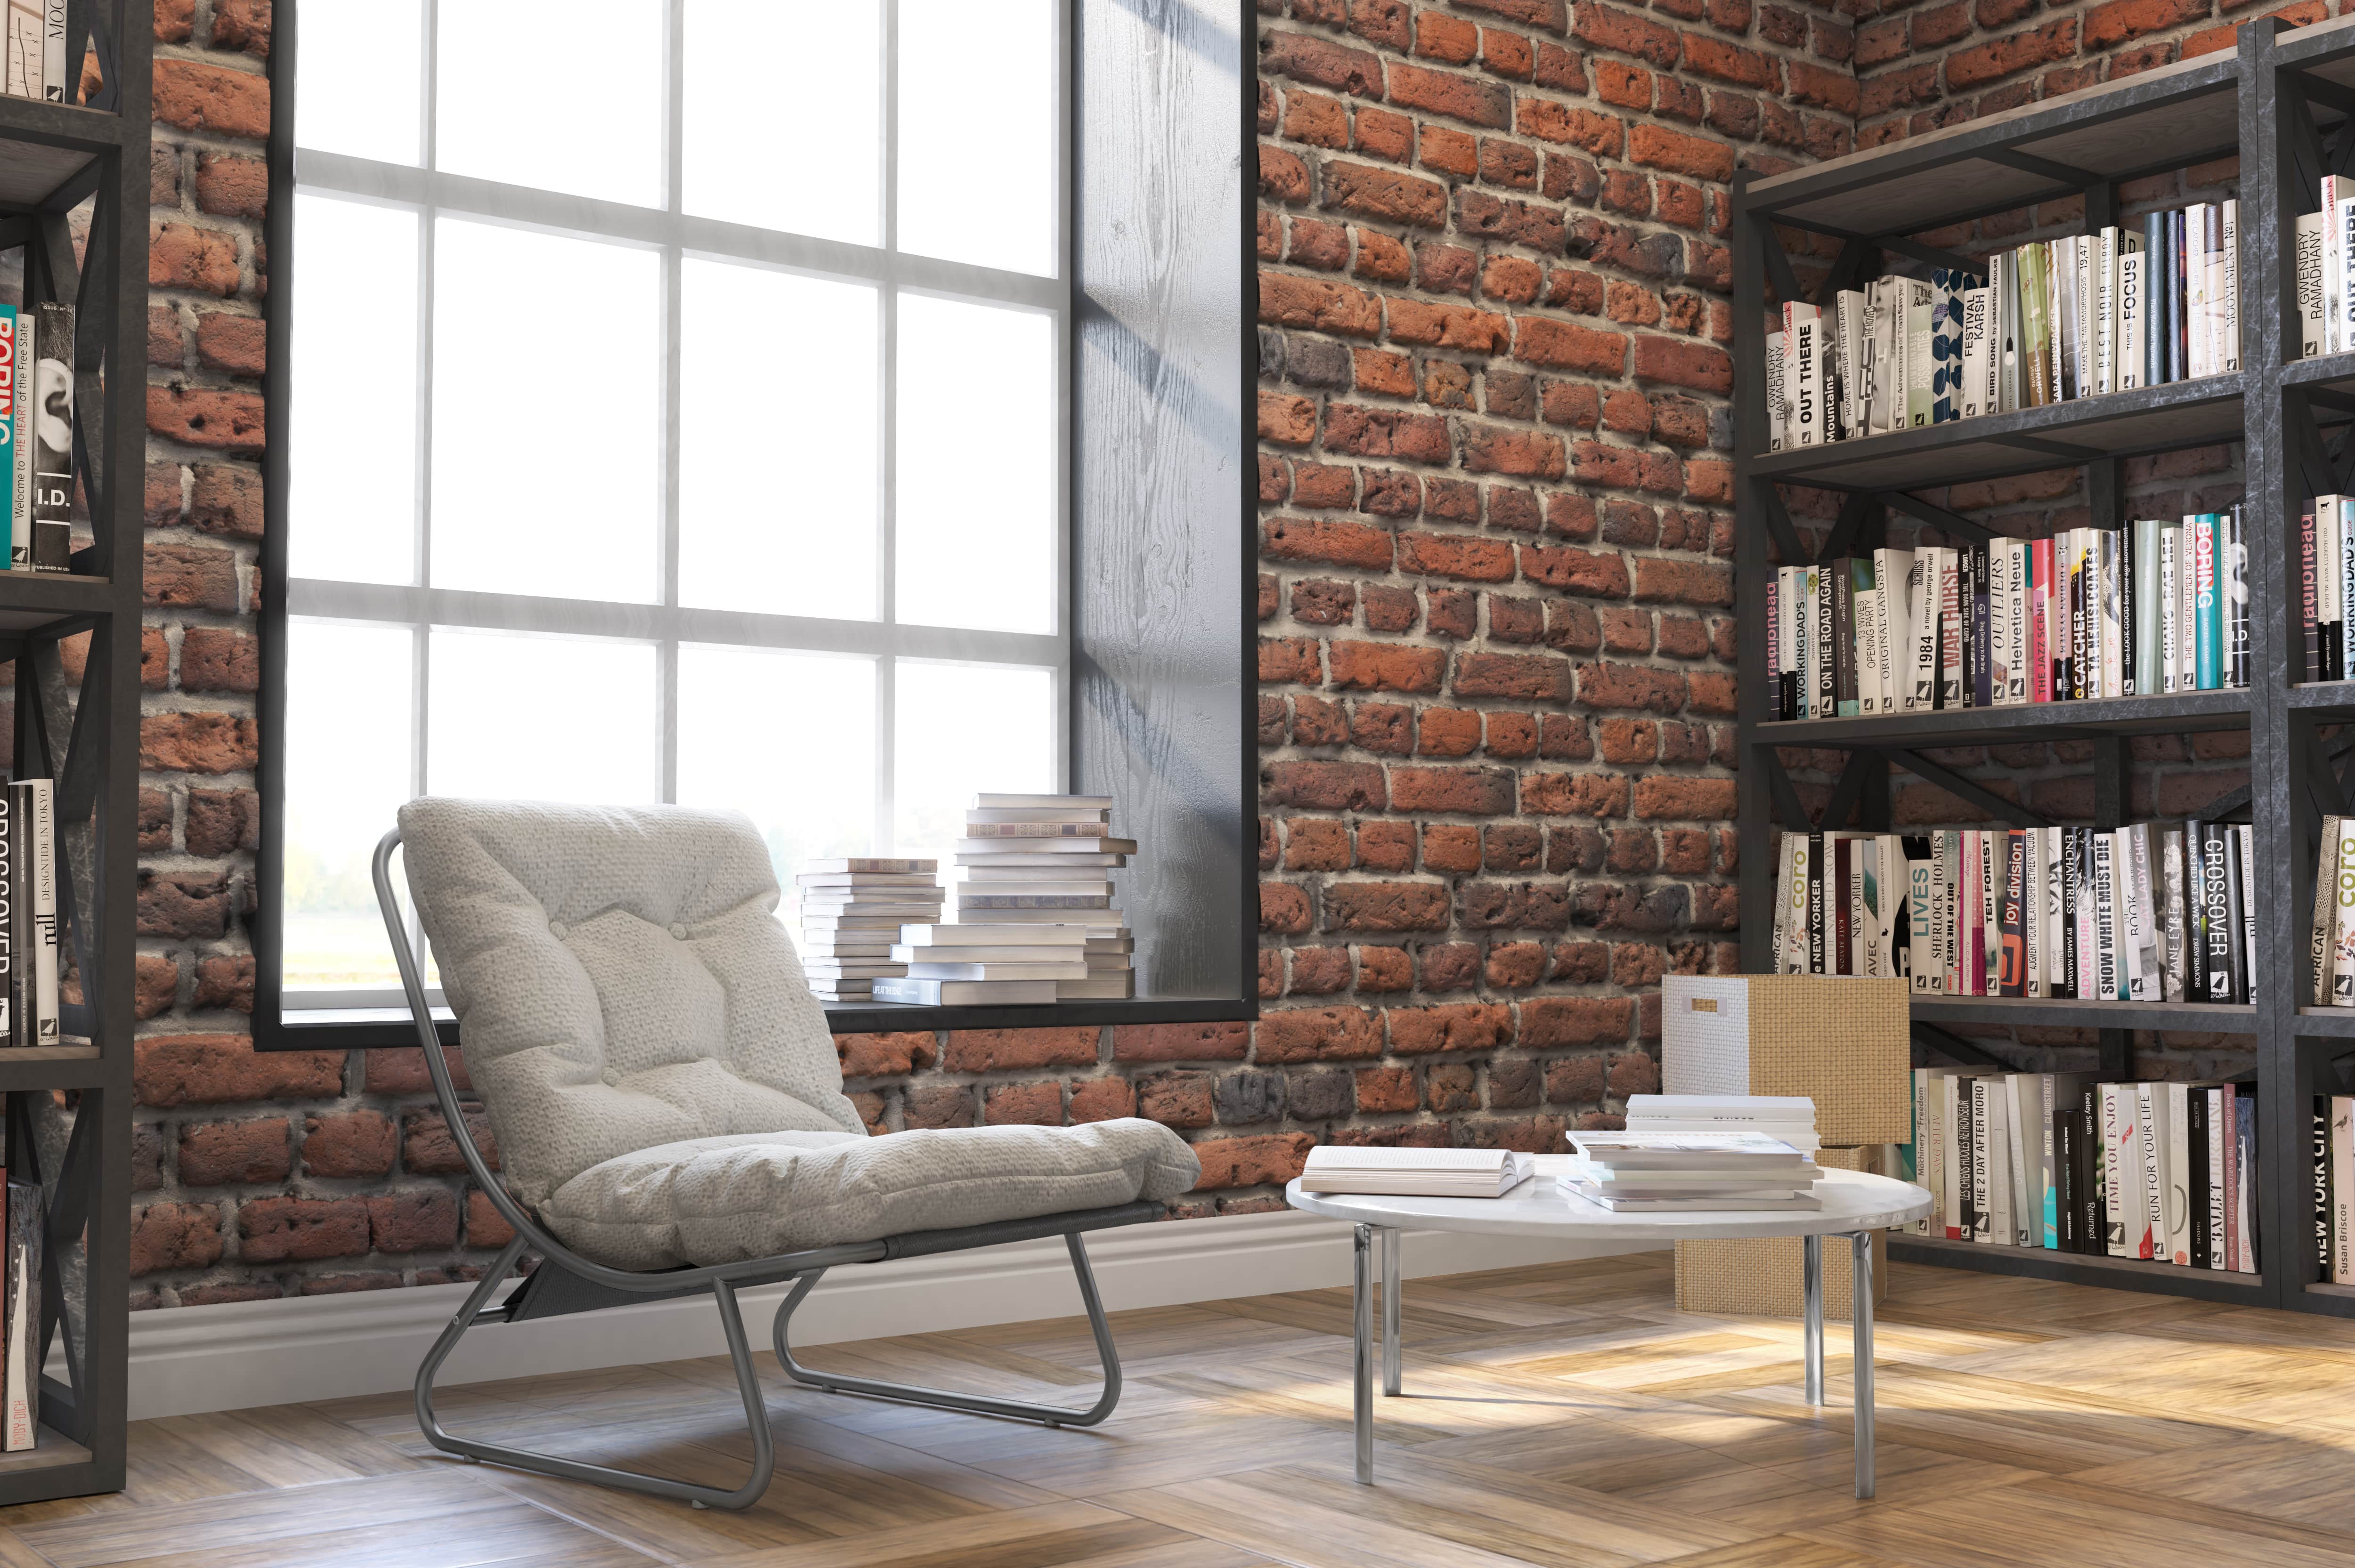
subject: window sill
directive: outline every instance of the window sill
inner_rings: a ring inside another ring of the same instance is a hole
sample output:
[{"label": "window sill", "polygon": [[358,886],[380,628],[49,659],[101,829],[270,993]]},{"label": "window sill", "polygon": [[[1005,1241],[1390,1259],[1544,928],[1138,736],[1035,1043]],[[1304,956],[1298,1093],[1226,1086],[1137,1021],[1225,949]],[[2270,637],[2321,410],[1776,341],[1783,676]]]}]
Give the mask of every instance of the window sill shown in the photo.
[{"label": "window sill", "polygon": [[[1256,1000],[1199,996],[1073,1001],[1035,1006],[908,1006],[852,1002],[822,1004],[831,1033],[837,1034],[953,1029],[1025,1029],[1058,1027],[1248,1022],[1260,1015]],[[416,1047],[417,1035],[407,1007],[287,1010],[272,1021],[256,1017],[256,1047],[265,1050],[336,1050]],[[437,1033],[444,1044],[457,1044],[457,1024],[447,1009],[434,1008]]]}]

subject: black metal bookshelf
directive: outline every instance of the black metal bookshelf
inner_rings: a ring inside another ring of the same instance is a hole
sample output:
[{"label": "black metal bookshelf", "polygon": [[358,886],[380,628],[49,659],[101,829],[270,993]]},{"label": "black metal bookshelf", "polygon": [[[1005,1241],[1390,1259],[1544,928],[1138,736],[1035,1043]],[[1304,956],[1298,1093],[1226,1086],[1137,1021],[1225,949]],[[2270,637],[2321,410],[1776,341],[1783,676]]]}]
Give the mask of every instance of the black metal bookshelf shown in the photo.
[{"label": "black metal bookshelf", "polygon": [[[1991,819],[2030,827],[2045,819],[1935,761],[1940,747],[2037,740],[2090,741],[2095,827],[2123,826],[2130,800],[2131,736],[2246,731],[2252,783],[2210,809],[2253,823],[2259,887],[2289,890],[2289,909],[2310,910],[2320,814],[2355,811],[2355,746],[2329,726],[2355,724],[2355,684],[2293,685],[2299,585],[2291,534],[2307,497],[2355,488],[2355,434],[2333,455],[2325,434],[2355,419],[2355,353],[2299,363],[2289,223],[2316,206],[2321,172],[2355,172],[2355,19],[2287,32],[2276,18],[2243,25],[2237,48],[1769,179],[1740,175],[1734,196],[1737,630],[1745,654],[1763,646],[1772,566],[1837,557],[1883,544],[1892,513],[1964,541],[1988,538],[1987,528],[1912,493],[1935,486],[2077,466],[2096,525],[2125,523],[2125,460],[2187,448],[2237,442],[2243,453],[2250,553],[2251,685],[2245,690],[1777,723],[1762,659],[1745,659],[1739,684],[1739,806],[1743,969],[1769,969],[1774,832],[1813,826],[1777,752],[1790,747],[1847,754],[1822,824],[1891,831],[1890,774],[1901,768],[1938,785]],[[1982,216],[2082,196],[2087,232],[2118,221],[2124,183],[2239,155],[2240,371],[1788,452],[1757,450],[1764,418],[1765,300],[1816,298],[1905,265],[1982,267],[1912,237]],[[2068,1027],[2095,1031],[2104,1077],[2131,1079],[2133,1030],[2194,1031],[2251,1037],[2259,1110],[2257,1274],[1916,1236],[1891,1236],[1891,1255],[1946,1266],[2355,1316],[2355,1290],[2315,1281],[2309,1097],[2355,1062],[2355,1012],[2298,1006],[2310,980],[2304,914],[2258,922],[2252,1002],[2241,1005],[1915,996],[1911,1012],[1917,1047],[1938,1058],[2017,1068],[1952,1027]],[[1779,484],[1837,492],[1843,503],[1818,552],[1806,551]],[[1838,240],[1815,294],[1805,291],[1778,228]]]},{"label": "black metal bookshelf", "polygon": [[[38,1340],[42,1360],[65,1376],[42,1375],[36,1447],[0,1455],[0,1506],[120,1490],[124,1479],[141,642],[151,41],[146,12],[124,0],[77,0],[69,10],[68,80],[80,79],[85,54],[94,50],[103,85],[88,101],[67,104],[0,98],[0,249],[22,256],[23,300],[74,303],[75,453],[87,518],[78,518],[71,577],[0,571],[0,655],[14,666],[13,773],[55,779],[61,940],[68,977],[59,1044],[0,1051],[9,1176],[40,1181],[47,1199]],[[79,683],[69,682],[62,642],[89,634]],[[71,215],[87,202],[88,230],[78,255]]]}]

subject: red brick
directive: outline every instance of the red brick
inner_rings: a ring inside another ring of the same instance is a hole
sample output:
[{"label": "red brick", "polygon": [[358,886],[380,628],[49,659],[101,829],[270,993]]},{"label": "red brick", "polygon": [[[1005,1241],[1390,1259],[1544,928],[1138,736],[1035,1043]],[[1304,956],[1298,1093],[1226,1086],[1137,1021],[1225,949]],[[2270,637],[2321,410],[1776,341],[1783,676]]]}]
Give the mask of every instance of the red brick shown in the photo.
[{"label": "red brick", "polygon": [[1241,1060],[1250,1042],[1250,1025],[1238,1022],[1122,1025],[1114,1030],[1114,1056],[1124,1062]]},{"label": "red brick", "polygon": [[1419,767],[1393,767],[1390,779],[1392,809],[1401,811],[1494,815],[1511,810],[1516,788],[1511,771],[1500,768],[1455,768]]},{"label": "red brick", "polygon": [[197,157],[195,190],[198,209],[221,216],[254,218],[265,217],[268,193],[267,164],[262,159],[219,153],[200,152]]},{"label": "red brick", "polygon": [[2107,49],[2142,36],[2201,19],[2210,15],[2209,0],[2113,0],[2093,6],[2083,14],[2083,43],[2087,51]]},{"label": "red brick", "polygon": [[1572,369],[1597,376],[1616,377],[1624,372],[1628,340],[1625,335],[1539,317],[1520,317],[1515,323],[1514,352],[1518,358],[1530,363]]},{"label": "red brick", "polygon": [[1687,32],[1681,40],[1684,69],[1697,74],[1748,88],[1776,90],[1781,87],[1776,62],[1770,57],[1703,34]]},{"label": "red brick", "polygon": [[224,1252],[218,1211],[210,1204],[164,1202],[147,1205],[132,1215],[129,1272],[133,1277],[168,1270],[209,1267],[218,1262]]},{"label": "red brick", "polygon": [[514,1238],[515,1232],[485,1192],[471,1189],[467,1194],[465,1215],[465,1245],[481,1248],[502,1247]]},{"label": "red brick", "polygon": [[363,1255],[369,1250],[369,1213],[367,1204],[356,1199],[315,1200],[275,1196],[244,1203],[240,1210],[240,1257],[246,1263],[304,1261]]},{"label": "red brick", "polygon": [[283,1181],[291,1171],[291,1130],[284,1118],[186,1125],[180,1131],[177,1166],[179,1180],[183,1185],[200,1186]]},{"label": "red brick", "polygon": [[1401,1055],[1441,1052],[1485,1051],[1513,1043],[1515,1030],[1510,1008],[1495,1004],[1464,1004],[1385,1011],[1391,1052]]},{"label": "red brick", "polygon": [[[432,1085],[421,1050],[414,1048],[400,1049],[376,1049],[364,1052],[364,1090],[370,1095],[401,1095],[431,1092]],[[442,1054],[454,1087],[464,1091],[473,1087],[462,1054],[455,1046],[444,1046]]]},{"label": "red brick", "polygon": [[1466,652],[1457,658],[1452,689],[1459,696],[1487,696],[1559,702],[1569,701],[1572,681],[1570,665],[1564,661],[1542,655],[1521,655]]},{"label": "red brick", "polygon": [[1355,96],[1380,100],[1383,95],[1383,74],[1380,60],[1375,54],[1305,35],[1276,33],[1261,39],[1261,71],[1266,75],[1285,77]]},{"label": "red brick", "polygon": [[263,440],[262,408],[260,394],[236,390],[150,386],[147,389],[147,429],[151,434],[168,440],[228,451],[260,452]]},{"label": "red brick", "polygon": [[1275,560],[1327,563],[1377,572],[1388,572],[1392,563],[1393,540],[1389,530],[1345,520],[1273,517],[1263,526],[1263,555]]},{"label": "red brick", "polygon": [[1086,1080],[1072,1086],[1069,1100],[1068,1120],[1075,1125],[1129,1117],[1135,1115],[1136,1097],[1132,1086],[1124,1078],[1108,1076]]},{"label": "red brick", "polygon": [[1731,820],[1734,812],[1735,785],[1732,779],[1689,778],[1654,775],[1636,781],[1634,797],[1635,814],[1640,818],[1695,821]]},{"label": "red brick", "polygon": [[1444,228],[1446,218],[1446,188],[1434,182],[1395,170],[1335,161],[1325,164],[1326,205],[1375,218],[1430,228]]},{"label": "red brick", "polygon": [[[414,1174],[453,1174],[466,1171],[464,1156],[443,1116],[437,1108],[411,1113],[403,1118],[401,1161],[406,1170]],[[464,1108],[468,1135],[490,1169],[496,1170],[500,1165],[498,1148],[486,1114],[478,1108]],[[309,1163],[309,1143],[305,1143],[305,1160]]]},{"label": "red brick", "polygon": [[1274,323],[1347,335],[1375,336],[1381,328],[1380,311],[1372,297],[1357,289],[1330,280],[1304,278],[1290,274],[1262,272],[1259,277],[1259,318]]},{"label": "red brick", "polygon": [[1330,885],[1325,891],[1325,929],[1334,931],[1403,932],[1445,930],[1451,921],[1447,889],[1440,884],[1422,882],[1343,882]]},{"label": "red brick", "polygon": [[1514,546],[1508,541],[1472,535],[1458,535],[1410,532],[1400,535],[1400,570],[1411,574],[1490,582],[1509,581],[1515,574]]},{"label": "red brick", "polygon": [[2064,17],[2032,29],[1948,56],[1943,69],[1948,92],[1960,92],[2032,67],[2068,58],[2076,52],[2077,23],[2074,17]]},{"label": "red brick", "polygon": [[449,1248],[457,1245],[458,1208],[456,1194],[445,1187],[368,1194],[365,1200],[370,1242],[374,1251],[397,1254]]},{"label": "red brick", "polygon": [[1635,1001],[1629,998],[1561,997],[1528,1000],[1519,1004],[1519,1031],[1521,1044],[1534,1048],[1606,1044],[1625,1040],[1634,1020]]},{"label": "red brick", "polygon": [[138,1104],[155,1107],[261,1100],[335,1097],[342,1093],[344,1051],[256,1052],[249,1036],[237,1034],[153,1035],[134,1042],[134,1086]]},{"label": "red brick", "polygon": [[903,1075],[931,1066],[937,1058],[936,1037],[932,1031],[905,1031],[875,1033],[838,1034],[834,1037],[842,1074],[847,1078]]},{"label": "red brick", "polygon": [[301,1154],[306,1176],[368,1178],[380,1177],[389,1172],[395,1154],[396,1130],[391,1119],[376,1111],[363,1108],[342,1113],[324,1113],[307,1118]]},{"label": "red brick", "polygon": [[176,770],[214,774],[253,769],[258,761],[258,732],[254,719],[224,713],[205,712],[148,715],[141,718],[141,768],[149,770]]},{"label": "red brick", "polygon": [[1281,1010],[1263,1013],[1253,1029],[1253,1060],[1263,1065],[1361,1058],[1380,1055],[1382,1048],[1380,1028],[1367,1010],[1348,1007]]},{"label": "red brick", "polygon": [[1734,166],[1732,149],[1720,143],[1649,124],[1637,124],[1629,133],[1628,154],[1633,161],[1695,178],[1722,183],[1731,179]]},{"label": "red brick", "polygon": [[1195,1192],[1285,1182],[1300,1173],[1315,1138],[1309,1133],[1298,1132],[1207,1140],[1192,1146],[1203,1170]]},{"label": "red brick", "polygon": [[1635,56],[1664,69],[1677,65],[1681,51],[1677,32],[1643,17],[1593,0],[1581,0],[1573,6],[1572,36],[1594,47]]},{"label": "red brick", "polygon": [[1097,1060],[1100,1030],[1093,1026],[1019,1030],[1003,1029],[951,1031],[941,1065],[950,1072],[975,1072],[1063,1065],[1092,1065]]},{"label": "red brick", "polygon": [[1387,303],[1389,336],[1393,341],[1465,350],[1484,354],[1500,352],[1510,342],[1514,325],[1507,316],[1465,306],[1393,299]]},{"label": "red brick", "polygon": [[1062,1088],[1058,1082],[993,1085],[985,1089],[985,1122],[988,1125],[1022,1125],[1060,1126],[1063,1124]]},{"label": "red brick", "polygon": [[151,226],[149,282],[153,287],[227,296],[236,293],[240,282],[235,238],[229,233],[165,221]]},{"label": "red brick", "polygon": [[1401,63],[1391,66],[1389,73],[1389,101],[1400,106],[1441,114],[1487,127],[1502,128],[1510,122],[1512,92],[1501,85]]}]

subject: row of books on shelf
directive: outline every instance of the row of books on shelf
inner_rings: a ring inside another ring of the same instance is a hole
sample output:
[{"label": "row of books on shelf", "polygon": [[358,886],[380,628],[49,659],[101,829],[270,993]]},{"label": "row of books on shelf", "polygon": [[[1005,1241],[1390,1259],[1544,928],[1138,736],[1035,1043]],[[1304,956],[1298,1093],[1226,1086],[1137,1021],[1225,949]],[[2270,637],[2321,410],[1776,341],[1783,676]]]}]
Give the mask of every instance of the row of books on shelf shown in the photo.
[{"label": "row of books on shelf", "polygon": [[952,910],[934,860],[864,858],[812,861],[799,874],[805,971],[819,999],[922,1005],[1029,1004],[1133,997],[1134,938],[1113,902],[1112,875],[1137,848],[1135,841],[1112,836],[1109,796],[984,793],[975,796],[954,856],[962,872]]},{"label": "row of books on shelf", "polygon": [[2042,539],[2001,538],[1966,547],[1883,548],[1813,566],[1780,567],[1767,585],[1767,672],[1777,719],[1793,720],[2020,705],[2246,687],[2252,668],[2246,549],[2239,507],[2231,512],[2191,514],[2178,524],[2145,519],[2117,528],[2072,527]]},{"label": "row of books on shelf", "polygon": [[6,96],[62,103],[68,101],[67,62],[68,0],[5,0],[5,90]]},{"label": "row of books on shelf", "polygon": [[0,302],[0,455],[5,455],[5,472],[0,475],[0,523],[5,523],[8,569],[62,574],[69,570],[73,482],[74,391],[71,369],[75,334],[74,307],[52,302],[20,308]]},{"label": "row of books on shelf", "polygon": [[2250,1086],[2225,1082],[2096,1082],[2090,1075],[2005,1073],[1982,1067],[1914,1069],[1913,1166],[1916,1181],[1932,1193],[1932,1213],[1913,1224],[1915,1233],[1975,1243],[2171,1263],[2181,1266],[2253,1274],[2257,1271],[2256,1104]]},{"label": "row of books on shelf", "polygon": [[2137,823],[2114,830],[2062,826],[1937,832],[1915,835],[1829,832],[1785,833],[1778,860],[1773,945],[1779,972],[1906,979],[1916,994],[2231,1004],[2250,1001],[2255,937],[2251,826],[2195,820],[2180,823]]},{"label": "row of books on shelf", "polygon": [[1769,450],[1803,448],[2238,370],[2237,202],[2147,214],[2140,224],[2029,244],[1987,257],[1984,273],[1955,268],[1934,269],[1926,280],[1891,275],[1836,294],[1830,306],[1786,301],[1765,344]]}]

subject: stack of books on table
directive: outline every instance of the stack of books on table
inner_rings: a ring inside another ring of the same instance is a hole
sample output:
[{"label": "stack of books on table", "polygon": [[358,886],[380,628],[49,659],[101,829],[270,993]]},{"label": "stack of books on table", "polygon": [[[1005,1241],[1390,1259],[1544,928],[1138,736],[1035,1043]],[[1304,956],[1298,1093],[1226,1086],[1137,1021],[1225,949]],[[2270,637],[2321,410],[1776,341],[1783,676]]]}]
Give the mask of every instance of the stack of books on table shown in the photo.
[{"label": "stack of books on table", "polygon": [[813,992],[820,1001],[868,1001],[874,981],[908,973],[904,964],[892,959],[892,949],[905,924],[938,920],[945,895],[936,879],[936,860],[862,857],[808,861],[797,876],[803,935],[801,959]]},{"label": "stack of books on table", "polygon": [[1305,1192],[1493,1198],[1501,1196],[1534,1173],[1534,1157],[1504,1150],[1320,1145],[1309,1150],[1301,1179],[1301,1190]]},{"label": "stack of books on table", "polygon": [[1808,1155],[1779,1139],[1754,1130],[1732,1132],[1634,1130],[1573,1131],[1568,1134],[1574,1157],[1557,1181],[1567,1198],[1618,1212],[1815,1210],[1821,1204],[1810,1189],[1821,1172]]},{"label": "stack of books on table", "polygon": [[1820,1149],[1814,1099],[1806,1096],[1636,1095],[1627,1099],[1625,1119],[1628,1132],[1759,1132],[1781,1141],[1810,1158]]},{"label": "stack of books on table", "polygon": [[1063,1000],[1125,999],[1134,995],[1133,938],[1112,902],[1111,874],[1137,848],[1135,841],[1112,837],[1109,796],[984,793],[975,796],[954,854],[964,878],[957,884],[952,921],[906,930],[890,957],[908,965],[905,980],[877,986],[878,998],[931,1005],[1051,1002]]}]

